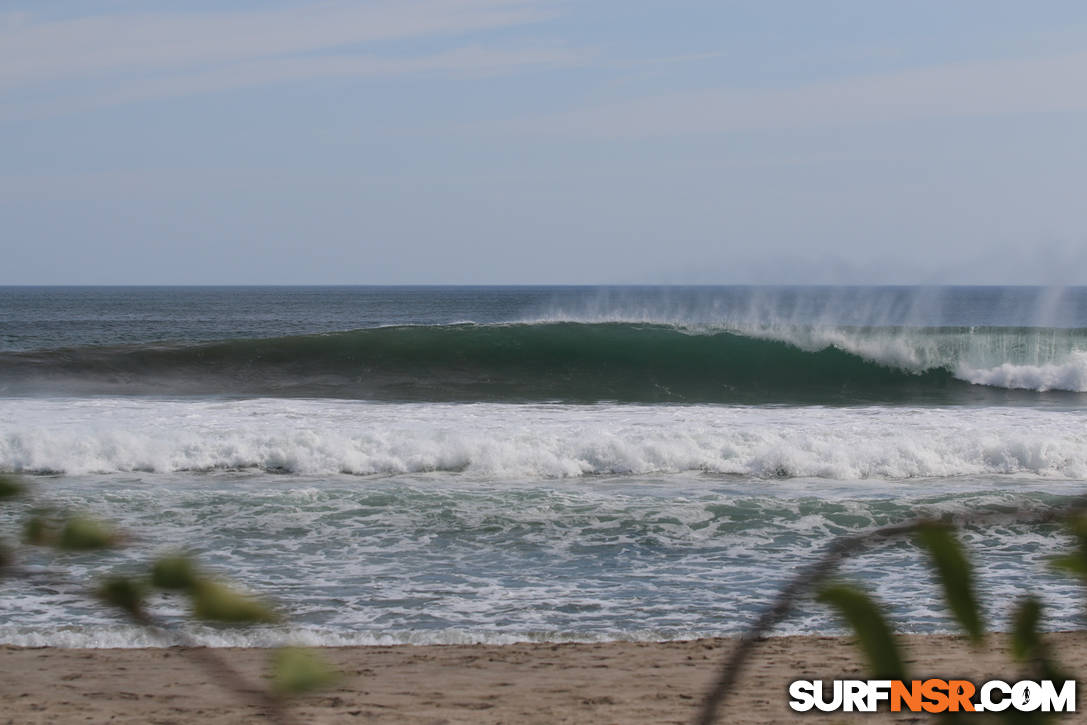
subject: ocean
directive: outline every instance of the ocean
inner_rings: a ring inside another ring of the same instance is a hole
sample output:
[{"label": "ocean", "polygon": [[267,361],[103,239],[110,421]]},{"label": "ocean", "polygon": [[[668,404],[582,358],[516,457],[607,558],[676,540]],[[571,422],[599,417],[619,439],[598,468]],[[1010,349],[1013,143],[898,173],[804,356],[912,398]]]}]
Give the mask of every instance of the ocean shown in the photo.
[{"label": "ocean", "polygon": [[[71,586],[0,578],[0,644],[71,646],[159,646],[171,641],[131,625],[84,595],[83,587],[106,573],[139,570],[161,551],[188,550],[209,568],[271,598],[289,617],[290,625],[237,628],[187,624],[181,602],[164,596],[154,607],[210,645],[429,643],[678,639],[741,633],[788,579],[809,564],[835,537],[921,515],[992,510],[1046,511],[1084,492],[1087,479],[1087,288],[975,287],[236,287],[0,287],[0,470],[24,475],[36,493],[32,502],[0,508],[0,530],[13,531],[32,506],[45,504],[92,513],[117,523],[129,536],[128,546],[103,555],[30,552],[28,567],[62,566],[73,575]],[[1014,601],[1030,590],[1041,593],[1050,629],[1080,627],[1084,596],[1078,584],[1051,571],[1047,562],[1067,541],[1056,525],[1001,524],[961,532],[976,562],[988,625],[1003,630]],[[848,562],[841,573],[884,600],[901,632],[954,631],[922,555],[907,542],[889,542]],[[842,631],[830,611],[803,600],[776,634]]]}]

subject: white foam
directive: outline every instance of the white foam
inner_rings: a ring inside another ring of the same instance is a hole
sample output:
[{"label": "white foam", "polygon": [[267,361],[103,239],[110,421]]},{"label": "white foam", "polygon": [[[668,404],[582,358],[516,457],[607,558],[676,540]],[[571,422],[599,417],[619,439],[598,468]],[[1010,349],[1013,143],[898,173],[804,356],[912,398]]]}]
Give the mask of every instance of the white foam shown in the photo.
[{"label": "white foam", "polygon": [[956,373],[957,377],[975,384],[1015,389],[1023,389],[1040,391],[1059,390],[1079,392],[1087,392],[1087,353],[1079,352],[1070,354],[1064,361],[1037,365],[1019,365],[1008,363],[985,369],[974,369],[967,366],[960,366]]},{"label": "white foam", "polygon": [[[811,352],[834,347],[875,363],[919,373],[931,369],[947,369],[964,381],[987,386],[1043,391],[1060,390],[1087,393],[1087,338],[1080,329],[1036,327],[922,327],[914,315],[891,315],[889,310],[880,310],[874,298],[865,299],[867,309],[854,310],[849,299],[827,300],[824,310],[803,308],[791,315],[776,314],[773,306],[754,295],[747,308],[727,309],[716,304],[693,308],[658,304],[644,307],[605,304],[575,311],[555,310],[528,322],[628,323],[669,325],[692,334],[730,333],[783,342]],[[842,323],[855,316],[854,325]]]},{"label": "white foam", "polygon": [[95,626],[70,626],[48,630],[0,625],[0,643],[21,647],[105,648],[148,648],[193,645],[211,647],[245,647],[270,648],[286,646],[327,647],[358,646],[508,644],[539,642],[558,643],[563,642],[656,641],[685,640],[715,636],[718,632],[681,629],[663,630],[616,630],[596,632],[552,631],[503,631],[457,628],[426,630],[349,631],[306,627],[217,629],[187,626],[182,632],[160,631],[125,625]]},{"label": "white foam", "polygon": [[[1071,481],[993,477],[887,482],[797,479],[775,483],[680,475],[617,482],[614,478],[518,485],[444,474],[385,481],[274,476],[57,476],[34,486],[41,499],[108,518],[130,535],[130,544],[106,557],[82,556],[58,562],[45,549],[19,552],[28,571],[43,573],[60,562],[72,583],[57,587],[52,577],[3,580],[0,642],[29,645],[90,646],[161,646],[177,640],[156,641],[89,597],[92,583],[118,571],[140,572],[159,552],[188,548],[206,567],[271,600],[289,617],[290,628],[191,628],[188,633],[200,643],[215,646],[276,646],[288,641],[323,645],[656,639],[739,633],[774,595],[791,572],[803,569],[837,536],[914,517],[984,510],[1047,511],[1084,487]],[[1007,622],[1007,608],[1028,588],[1041,590],[1047,601],[1047,626],[1074,627],[1083,605],[1077,582],[1053,574],[1047,561],[1067,545],[1054,526],[1003,525],[965,530],[962,538],[972,551],[992,622]],[[928,632],[952,627],[921,555],[910,547],[878,546],[846,567],[846,576],[859,579],[896,607],[893,618],[908,628]],[[805,602],[777,632],[820,632],[836,625],[829,610]],[[159,594],[148,601],[149,609],[173,624],[186,627],[184,598]],[[2,528],[13,529],[18,513],[0,510]]]},{"label": "white foam", "polygon": [[943,331],[911,328],[857,329],[830,327],[767,326],[736,328],[742,334],[786,342],[808,351],[836,348],[883,365],[917,373],[935,369],[946,369],[963,381],[986,386],[1025,390],[1087,392],[1087,351],[1082,349],[1087,340],[1071,332],[1048,330],[1017,330]]},{"label": "white foam", "polygon": [[1017,408],[758,408],[703,406],[619,406],[379,404],[330,400],[169,401],[138,399],[8,399],[0,426],[0,470],[29,472],[88,473],[205,471],[258,469],[309,475],[388,475],[442,471],[485,479],[556,479],[600,475],[640,475],[697,471],[762,478],[893,479],[1001,474],[1087,479],[1087,412]]}]

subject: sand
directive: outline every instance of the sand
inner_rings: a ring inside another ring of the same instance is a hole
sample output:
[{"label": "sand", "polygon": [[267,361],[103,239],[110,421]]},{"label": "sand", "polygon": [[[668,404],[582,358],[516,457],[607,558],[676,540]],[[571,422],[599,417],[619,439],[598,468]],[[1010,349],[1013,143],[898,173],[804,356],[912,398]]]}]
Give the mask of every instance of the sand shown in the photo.
[{"label": "sand", "polygon": [[[536,644],[360,647],[330,648],[322,650],[345,674],[333,688],[294,700],[289,709],[293,723],[378,723],[543,725],[553,723],[689,723],[734,641],[725,638],[665,643]],[[183,648],[147,649],[74,649],[0,647],[0,723],[266,723],[257,705],[220,685],[219,678]],[[739,687],[718,720],[722,723],[919,722],[918,715],[793,713],[787,706],[787,685],[790,680],[863,676],[862,663],[852,642],[844,637],[773,637],[761,643]],[[972,679],[1017,679],[1022,672],[1010,661],[1005,638],[993,634],[983,649],[973,650],[960,638],[938,635],[906,637],[913,674]],[[1087,672],[1087,631],[1050,636],[1062,663],[1073,672]],[[260,681],[269,651],[257,649],[216,650],[255,681]],[[1086,712],[1061,718],[1061,722],[1087,722]]]}]

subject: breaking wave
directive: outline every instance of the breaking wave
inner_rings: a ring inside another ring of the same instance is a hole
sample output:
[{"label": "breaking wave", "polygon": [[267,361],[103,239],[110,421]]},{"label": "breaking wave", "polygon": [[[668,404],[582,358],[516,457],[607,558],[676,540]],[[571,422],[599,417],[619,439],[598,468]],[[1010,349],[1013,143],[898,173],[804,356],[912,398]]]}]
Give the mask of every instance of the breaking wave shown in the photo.
[{"label": "breaking wave", "polygon": [[26,399],[9,401],[0,428],[0,470],[65,474],[259,471],[318,476],[337,475],[389,476],[440,473],[483,479],[572,479],[594,476],[646,476],[694,472],[762,479],[817,478],[838,480],[934,478],[992,475],[1087,479],[1087,412],[1011,407],[1000,408],[631,406],[615,405],[394,404],[328,400],[265,399],[242,401],[174,401],[114,398],[110,399]]},{"label": "breaking wave", "polygon": [[1055,328],[880,328],[759,327],[743,331],[631,322],[544,322],[483,325],[396,326],[326,334],[258,339],[238,339],[209,344],[88,347],[0,353],[0,393],[215,395],[282,397],[325,397],[397,401],[511,401],[737,403],[991,402],[1015,398],[1009,391],[1087,393],[1087,330]]}]

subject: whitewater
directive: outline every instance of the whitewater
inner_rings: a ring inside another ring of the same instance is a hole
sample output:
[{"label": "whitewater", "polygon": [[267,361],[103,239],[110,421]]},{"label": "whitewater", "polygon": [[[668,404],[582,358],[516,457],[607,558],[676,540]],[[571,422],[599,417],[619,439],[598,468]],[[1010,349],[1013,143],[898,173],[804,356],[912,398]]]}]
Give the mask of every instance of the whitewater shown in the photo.
[{"label": "whitewater", "polygon": [[308,475],[394,476],[411,473],[445,473],[482,480],[549,479],[702,472],[750,479],[756,491],[762,480],[803,477],[835,480],[933,478],[987,475],[1087,478],[1087,412],[1009,408],[632,406],[613,405],[403,404],[346,401],[263,399],[224,402],[101,398],[88,399],[10,399],[0,430],[0,464],[5,470],[35,474],[81,474],[245,471]]}]

